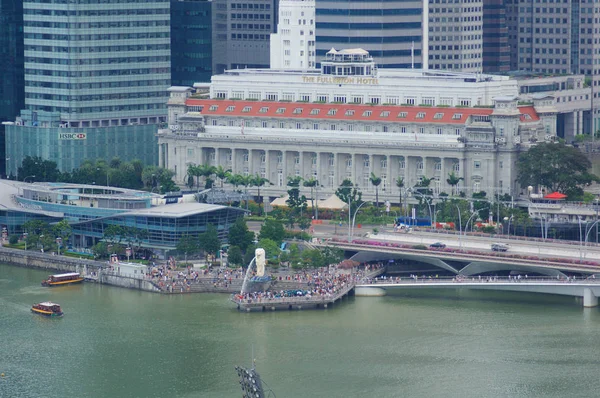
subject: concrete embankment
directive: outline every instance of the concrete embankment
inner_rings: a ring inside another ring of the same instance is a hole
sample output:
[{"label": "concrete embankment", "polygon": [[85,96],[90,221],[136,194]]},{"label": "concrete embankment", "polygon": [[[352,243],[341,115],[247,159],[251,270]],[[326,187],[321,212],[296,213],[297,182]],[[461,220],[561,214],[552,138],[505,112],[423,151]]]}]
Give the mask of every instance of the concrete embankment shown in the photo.
[{"label": "concrete embankment", "polygon": [[[146,280],[132,278],[111,273],[106,272],[106,263],[97,261],[55,255],[31,251],[26,251],[4,247],[0,247],[0,262],[17,266],[29,268],[45,269],[51,272],[79,272],[89,281],[91,280],[98,283],[153,292],[160,292],[160,289],[151,282]],[[94,278],[90,278],[93,274]]]}]

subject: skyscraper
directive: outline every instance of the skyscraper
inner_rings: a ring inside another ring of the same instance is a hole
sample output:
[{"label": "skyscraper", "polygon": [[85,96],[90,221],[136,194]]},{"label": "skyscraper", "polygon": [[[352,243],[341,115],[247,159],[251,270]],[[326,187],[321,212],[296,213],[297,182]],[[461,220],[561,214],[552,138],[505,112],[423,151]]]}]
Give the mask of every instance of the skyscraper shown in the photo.
[{"label": "skyscraper", "polygon": [[428,60],[428,3],[421,0],[316,0],[316,58],[318,63],[331,48],[338,49],[361,48],[367,50],[376,61],[379,66],[394,68],[420,68],[428,64],[422,60]]},{"label": "skyscraper", "polygon": [[250,1],[236,0],[213,0],[213,74],[220,74],[227,69],[250,68],[268,68],[270,63],[269,59],[270,53],[270,34],[276,32],[278,0],[254,0]]},{"label": "skyscraper", "polygon": [[211,14],[212,2],[208,0],[171,0],[171,85],[176,86],[186,86],[191,87],[196,82],[209,82],[212,75],[212,19]]},{"label": "skyscraper", "polygon": [[116,0],[104,1],[24,0],[25,92],[25,107],[15,124],[7,127],[6,151],[12,155],[7,162],[8,172],[15,174],[21,160],[28,155],[57,161],[60,170],[70,170],[77,167],[85,159],[110,159],[116,156],[126,159],[138,158],[148,165],[157,162],[157,147],[155,135],[158,123],[165,120],[166,90],[170,85],[170,0]]},{"label": "skyscraper", "polygon": [[279,5],[279,18],[277,28],[277,33],[271,35],[270,52],[270,67],[276,69],[306,69],[315,67],[315,0],[280,0]]},{"label": "skyscraper", "polygon": [[548,2],[540,0],[527,0],[519,2],[515,0],[506,0],[506,9],[509,28],[509,39],[512,70],[521,70],[545,74],[582,74],[588,76],[587,84],[593,89],[589,99],[594,116],[594,123],[587,117],[579,134],[600,130],[600,115],[598,111],[598,87],[600,83],[600,71],[596,68],[600,62],[598,21],[600,10],[595,3],[582,0],[566,0],[562,2]]},{"label": "skyscraper", "polygon": [[510,70],[510,48],[508,44],[508,31],[506,15],[506,9],[504,0],[483,0],[483,73],[496,72],[506,72]]},{"label": "skyscraper", "polygon": [[24,102],[23,30],[23,8],[21,0],[0,0],[0,114],[0,175],[5,175],[5,163],[3,159],[5,151],[5,127],[1,122],[6,121],[13,120],[23,106]]}]

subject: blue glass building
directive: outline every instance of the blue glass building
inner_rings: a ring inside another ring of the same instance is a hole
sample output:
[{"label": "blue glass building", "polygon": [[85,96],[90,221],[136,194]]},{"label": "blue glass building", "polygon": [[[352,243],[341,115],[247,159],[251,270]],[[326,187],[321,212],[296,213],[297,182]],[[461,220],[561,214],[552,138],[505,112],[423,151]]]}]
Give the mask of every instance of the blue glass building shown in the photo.
[{"label": "blue glass building", "polygon": [[212,223],[216,228],[222,241],[226,241],[229,228],[239,217],[243,217],[245,210],[224,206],[196,203],[198,202],[165,204],[159,195],[146,192],[104,186],[56,183],[35,183],[27,184],[3,179],[0,183],[0,224],[7,229],[9,234],[22,233],[22,224],[29,220],[38,219],[51,223],[66,219],[72,227],[73,231],[70,244],[79,247],[90,247],[102,240],[107,227],[114,225],[138,228],[149,232],[140,246],[164,253],[169,250],[175,249],[178,241],[185,235],[196,236],[206,231],[208,225]]},{"label": "blue glass building", "polygon": [[172,62],[171,73],[171,81],[173,86],[182,86],[191,87],[197,82],[209,82],[212,75],[212,19],[211,14],[212,2],[207,0],[172,0],[171,5],[171,58]]},{"label": "blue glass building", "polygon": [[[108,1],[86,0],[23,0],[25,99],[25,110],[13,125],[7,126],[7,153],[17,153],[26,141],[37,143],[22,154],[56,161],[60,170],[69,171],[90,156],[110,160],[113,156],[111,148],[99,149],[86,155],[86,151],[104,141],[121,146],[128,141],[120,135],[138,134],[135,140],[143,145],[126,145],[127,159],[139,158],[147,164],[156,164],[157,155],[155,134],[159,124],[164,121],[166,114],[166,91],[170,84],[170,0],[112,0]],[[7,173],[14,175],[22,159],[20,154],[7,160]],[[62,152],[69,152],[72,160],[62,161]],[[56,141],[56,148],[48,150],[45,143]]]}]

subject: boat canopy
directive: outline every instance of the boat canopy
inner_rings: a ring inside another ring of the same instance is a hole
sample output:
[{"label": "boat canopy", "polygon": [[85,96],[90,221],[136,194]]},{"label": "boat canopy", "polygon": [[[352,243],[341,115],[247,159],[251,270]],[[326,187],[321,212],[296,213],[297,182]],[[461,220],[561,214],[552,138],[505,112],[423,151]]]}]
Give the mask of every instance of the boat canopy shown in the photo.
[{"label": "boat canopy", "polygon": [[42,302],[38,304],[38,305],[46,307],[49,307],[58,306],[59,304],[51,302]]},{"label": "boat canopy", "polygon": [[57,278],[70,277],[79,276],[81,274],[77,273],[65,273],[61,274],[51,275],[52,277]]}]

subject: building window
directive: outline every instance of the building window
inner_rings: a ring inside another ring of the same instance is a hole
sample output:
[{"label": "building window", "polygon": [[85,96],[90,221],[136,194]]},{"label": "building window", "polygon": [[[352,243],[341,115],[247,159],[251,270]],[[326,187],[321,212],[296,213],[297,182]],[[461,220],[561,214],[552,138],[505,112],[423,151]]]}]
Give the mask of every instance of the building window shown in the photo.
[{"label": "building window", "polygon": [[301,114],[303,110],[302,108],[295,108],[293,112],[295,114]]},{"label": "building window", "polygon": [[435,170],[437,171],[441,171],[442,167],[442,166],[441,162],[439,162],[435,164]]},{"label": "building window", "polygon": [[399,163],[399,168],[401,169],[405,169],[405,162],[404,160],[400,160]]},{"label": "building window", "polygon": [[380,117],[389,117],[390,113],[389,111],[383,111],[380,113]]},{"label": "building window", "polygon": [[217,126],[217,120],[216,119],[212,119],[211,123],[213,126]]},{"label": "building window", "polygon": [[401,112],[398,114],[398,118],[406,118],[407,116],[407,112]]},{"label": "building window", "polygon": [[300,157],[298,154],[296,157],[295,155],[294,162],[297,165],[301,164],[300,163]]},{"label": "building window", "polygon": [[364,111],[362,116],[365,117],[370,117],[372,115],[372,111],[368,110],[366,111]]},{"label": "building window", "polygon": [[245,106],[242,111],[243,113],[247,113],[251,111],[252,108],[249,106]]},{"label": "building window", "polygon": [[283,114],[285,112],[286,108],[278,108],[276,111],[277,114]]},{"label": "building window", "polygon": [[243,162],[248,162],[249,160],[249,153],[247,152],[246,151],[243,155]]},{"label": "building window", "polygon": [[503,161],[499,161],[499,168],[502,169],[503,167]]},{"label": "building window", "polygon": [[277,162],[278,164],[282,164],[283,160],[283,154],[281,153],[279,153],[277,157]]},{"label": "building window", "polygon": [[454,163],[453,167],[453,171],[456,172],[460,172],[460,164],[458,163]]},{"label": "building window", "polygon": [[329,156],[328,163],[330,167],[333,167],[335,162],[335,158],[333,154],[330,154]]},{"label": "building window", "polygon": [[209,111],[213,112],[218,110],[218,105],[212,105],[209,107]]},{"label": "building window", "polygon": [[262,128],[267,128],[267,123],[268,122],[264,121],[262,123]]},{"label": "building window", "polygon": [[434,119],[442,119],[444,115],[444,113],[437,113],[434,115]]},{"label": "building window", "polygon": [[424,166],[423,162],[417,162],[417,170],[418,170],[422,171],[424,167]]},{"label": "building window", "polygon": [[259,113],[267,113],[269,109],[269,107],[261,107],[259,111]]},{"label": "building window", "polygon": [[313,109],[310,112],[311,115],[318,115],[320,113],[320,109],[315,109],[317,108]]},{"label": "building window", "polygon": [[315,130],[319,130],[319,123],[313,123],[313,129]]},{"label": "building window", "polygon": [[385,158],[383,159],[381,159],[381,168],[383,169],[387,169],[387,159]]},{"label": "building window", "polygon": [[453,113],[452,119],[454,120],[458,120],[462,119],[462,116],[464,116],[460,113],[455,113],[454,115]]},{"label": "building window", "polygon": [[260,157],[260,161],[263,165],[266,161],[266,155],[263,151],[263,153],[261,153]]},{"label": "building window", "polygon": [[296,123],[296,129],[301,129],[302,127],[301,128],[301,123]]},{"label": "building window", "polygon": [[477,170],[481,169],[481,162],[479,161],[474,161],[474,169]]},{"label": "building window", "polygon": [[416,116],[416,119],[424,119],[425,117],[425,112],[418,112]]},{"label": "building window", "polygon": [[438,128],[437,130],[437,134],[440,135],[444,134],[443,133],[443,129],[442,128]]},{"label": "building window", "polygon": [[355,112],[355,110],[354,110],[348,109],[350,110],[346,110],[345,115],[346,116],[353,116]]},{"label": "building window", "polygon": [[334,131],[336,130],[336,126],[335,124],[331,124],[330,126],[330,130]]},{"label": "building window", "polygon": [[400,130],[401,132],[402,133],[406,133],[407,131],[406,126],[401,126]]},{"label": "building window", "polygon": [[194,149],[192,148],[188,148],[187,151],[187,157],[189,158],[194,157]]},{"label": "building window", "polygon": [[337,109],[333,108],[331,110],[330,108],[327,114],[330,116],[335,116],[337,112]]},{"label": "building window", "polygon": [[280,129],[284,129],[285,127],[285,123],[283,122],[279,122],[279,127]]}]

